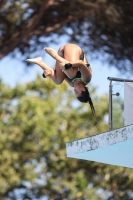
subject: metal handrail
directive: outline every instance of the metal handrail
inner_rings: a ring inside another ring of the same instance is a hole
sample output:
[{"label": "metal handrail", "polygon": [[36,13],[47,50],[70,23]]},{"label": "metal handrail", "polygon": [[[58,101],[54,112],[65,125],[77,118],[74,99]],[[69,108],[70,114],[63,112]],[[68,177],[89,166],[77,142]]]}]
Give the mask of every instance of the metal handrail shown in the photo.
[{"label": "metal handrail", "polygon": [[115,81],[124,82],[133,82],[133,80],[127,79],[116,78],[112,77],[108,77],[107,79],[111,81]]}]

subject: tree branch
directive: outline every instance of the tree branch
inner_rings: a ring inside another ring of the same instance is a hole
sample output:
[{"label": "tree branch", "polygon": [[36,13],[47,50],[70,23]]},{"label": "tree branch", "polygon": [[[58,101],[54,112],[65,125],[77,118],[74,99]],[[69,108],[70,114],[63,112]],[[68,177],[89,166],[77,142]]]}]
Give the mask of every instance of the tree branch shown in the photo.
[{"label": "tree branch", "polygon": [[47,0],[43,1],[42,5],[40,5],[40,9],[39,12],[32,17],[27,25],[22,28],[24,30],[19,31],[16,33],[12,35],[12,37],[7,40],[4,44],[0,45],[0,47],[2,50],[2,52],[0,54],[0,59],[7,55],[9,53],[14,50],[14,48],[18,46],[21,40],[30,34],[30,32],[32,32],[37,25],[39,21],[44,14],[45,11],[50,7],[53,2],[53,0]]}]

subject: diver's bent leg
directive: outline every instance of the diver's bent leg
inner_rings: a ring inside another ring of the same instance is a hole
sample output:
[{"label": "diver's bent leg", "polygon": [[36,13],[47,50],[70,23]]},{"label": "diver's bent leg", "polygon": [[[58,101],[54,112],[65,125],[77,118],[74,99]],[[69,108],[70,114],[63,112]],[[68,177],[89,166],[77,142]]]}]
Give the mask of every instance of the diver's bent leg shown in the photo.
[{"label": "diver's bent leg", "polygon": [[64,73],[60,70],[62,72],[59,74],[55,72],[57,72],[56,70],[58,69],[55,70],[50,67],[46,64],[44,63],[41,57],[36,57],[38,58],[27,59],[28,62],[34,63],[40,66],[44,71],[44,76],[46,72],[47,73],[48,73],[47,77],[49,77],[53,82],[57,84],[61,84],[63,81],[65,77]]}]

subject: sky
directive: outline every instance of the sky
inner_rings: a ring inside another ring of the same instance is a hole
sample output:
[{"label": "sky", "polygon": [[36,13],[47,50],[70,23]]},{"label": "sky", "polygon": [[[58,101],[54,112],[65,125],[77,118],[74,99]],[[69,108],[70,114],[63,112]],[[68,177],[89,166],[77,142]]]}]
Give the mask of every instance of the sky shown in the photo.
[{"label": "sky", "polygon": [[[35,79],[37,73],[42,74],[42,69],[38,66],[34,64],[32,68],[25,72],[24,70],[25,66],[25,64],[20,61],[16,59],[14,59],[9,55],[3,58],[0,62],[0,79],[1,77],[5,84],[6,83],[13,87],[17,84],[15,83],[25,83],[29,81],[31,81]],[[104,64],[98,59],[93,60],[92,58],[89,58],[89,55],[86,55],[91,65],[93,74],[92,73],[92,77],[91,84],[98,87],[97,91],[99,94],[108,93],[109,89],[109,82],[107,79],[107,77],[111,77],[122,78],[119,72],[116,68],[112,67],[109,67],[105,64]],[[54,63],[55,63],[54,59],[49,56],[43,49],[38,56],[44,57],[43,58],[43,59],[49,66],[54,67]],[[49,46],[57,51],[58,51],[58,48],[65,43],[65,42],[63,38],[60,40],[60,44],[56,45],[54,44]]]}]

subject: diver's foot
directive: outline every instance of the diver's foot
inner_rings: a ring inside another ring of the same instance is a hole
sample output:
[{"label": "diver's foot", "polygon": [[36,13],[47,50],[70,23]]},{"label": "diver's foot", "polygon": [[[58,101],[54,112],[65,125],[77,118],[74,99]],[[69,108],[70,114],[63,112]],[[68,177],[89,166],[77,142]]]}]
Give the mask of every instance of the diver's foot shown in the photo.
[{"label": "diver's foot", "polygon": [[47,47],[44,48],[44,49],[47,53],[53,57],[56,57],[54,56],[58,55],[56,51],[51,48]]},{"label": "diver's foot", "polygon": [[26,61],[37,64],[39,65],[42,61],[42,57],[36,57],[38,58],[27,59]]},{"label": "diver's foot", "polygon": [[45,47],[44,50],[51,56],[56,60],[59,62],[63,62],[66,60],[64,58],[60,57],[56,51],[51,48],[47,47]]}]

